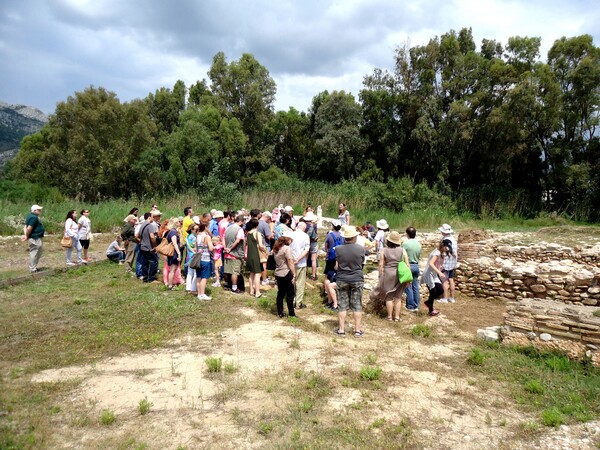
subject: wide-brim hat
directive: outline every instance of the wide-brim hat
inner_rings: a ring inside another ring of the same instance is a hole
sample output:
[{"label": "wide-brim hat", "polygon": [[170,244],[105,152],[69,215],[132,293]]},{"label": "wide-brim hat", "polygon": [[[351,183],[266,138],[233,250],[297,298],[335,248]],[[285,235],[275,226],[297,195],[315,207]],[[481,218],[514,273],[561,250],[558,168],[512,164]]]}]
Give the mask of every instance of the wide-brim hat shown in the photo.
[{"label": "wide-brim hat", "polygon": [[224,216],[224,215],[223,211],[219,210],[217,210],[214,215],[215,220],[216,219],[225,217]]},{"label": "wide-brim hat", "polygon": [[451,226],[448,224],[443,224],[442,226],[438,228],[439,231],[444,234],[450,234],[454,233]]},{"label": "wide-brim hat", "polygon": [[390,232],[386,239],[387,241],[397,245],[402,245],[401,237],[400,233],[396,231],[391,231],[393,232]]},{"label": "wide-brim hat", "polygon": [[196,215],[192,217],[193,222],[198,225],[200,224],[200,217]]},{"label": "wide-brim hat", "polygon": [[124,220],[124,222],[129,222],[131,220],[137,220],[138,218],[134,215],[131,214],[127,216]]},{"label": "wide-brim hat", "polygon": [[162,216],[162,214],[159,210],[155,210],[151,212],[152,217],[161,216]]},{"label": "wide-brim hat", "polygon": [[285,213],[286,212],[292,212],[294,211],[292,206],[288,205],[284,208]]},{"label": "wide-brim hat", "polygon": [[359,235],[360,234],[357,230],[355,226],[346,226],[344,230],[343,230],[341,234],[346,239],[350,239],[355,237]]},{"label": "wide-brim hat", "polygon": [[382,220],[378,220],[376,223],[377,228],[382,229],[387,229],[390,227],[385,219],[380,219]]},{"label": "wide-brim hat", "polygon": [[303,216],[304,221],[309,222],[313,222],[317,220],[317,216],[311,211],[308,211],[304,217]]}]

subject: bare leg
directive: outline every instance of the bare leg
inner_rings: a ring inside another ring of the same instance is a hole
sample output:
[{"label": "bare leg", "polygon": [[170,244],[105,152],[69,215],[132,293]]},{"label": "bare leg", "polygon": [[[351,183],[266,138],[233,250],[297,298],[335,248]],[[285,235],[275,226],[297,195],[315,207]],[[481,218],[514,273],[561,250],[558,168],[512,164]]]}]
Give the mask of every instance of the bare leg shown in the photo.
[{"label": "bare leg", "polygon": [[395,320],[399,320],[400,318],[400,313],[402,305],[401,298],[397,298],[399,299],[395,299],[393,305],[394,305],[393,310],[394,321]]},{"label": "bare leg", "polygon": [[362,329],[361,327],[362,311],[360,312],[356,312],[356,311],[352,314],[354,315],[355,329],[354,327],[355,332],[361,331]]},{"label": "bare leg", "polygon": [[205,291],[207,282],[207,279],[205,278],[197,278],[196,283],[198,295],[205,295]]},{"label": "bare leg", "polygon": [[387,319],[392,321],[393,317],[394,301],[392,300],[386,300]]},{"label": "bare leg", "polygon": [[345,321],[347,312],[345,311],[339,311],[338,314],[339,327],[337,328],[341,331],[344,331],[345,327]]},{"label": "bare leg", "polygon": [[169,267],[168,282],[168,286],[169,288],[173,287],[173,282],[175,275],[177,267],[177,265],[172,265]]}]

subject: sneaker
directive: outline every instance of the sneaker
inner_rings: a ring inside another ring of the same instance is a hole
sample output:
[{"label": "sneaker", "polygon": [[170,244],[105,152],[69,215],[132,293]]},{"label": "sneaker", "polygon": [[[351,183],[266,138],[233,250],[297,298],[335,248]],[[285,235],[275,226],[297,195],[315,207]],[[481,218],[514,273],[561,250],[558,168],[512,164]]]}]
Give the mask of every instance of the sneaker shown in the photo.
[{"label": "sneaker", "polygon": [[211,284],[211,286],[217,288],[215,287],[220,287],[220,282],[216,281],[215,282]]},{"label": "sneaker", "polygon": [[429,315],[430,316],[436,316],[440,314],[441,313],[437,310],[434,310],[430,312]]},{"label": "sneaker", "polygon": [[362,337],[364,335],[364,331],[363,330],[359,330],[354,332],[354,337]]},{"label": "sneaker", "polygon": [[205,294],[201,294],[196,297],[200,300],[210,300],[213,298],[209,296],[208,296]]},{"label": "sneaker", "polygon": [[266,279],[262,281],[261,280],[261,285],[266,286],[264,285],[269,285],[269,281]]},{"label": "sneaker", "polygon": [[77,264],[70,261],[69,261],[65,264],[68,266],[77,266]]},{"label": "sneaker", "polygon": [[438,300],[438,303],[448,303],[448,299],[444,298],[442,298]]},{"label": "sneaker", "polygon": [[340,309],[336,306],[334,307],[329,308],[332,310],[330,311],[336,312],[340,311],[338,310]]},{"label": "sneaker", "polygon": [[297,309],[304,309],[308,307],[303,303],[302,303],[295,308]]},{"label": "sneaker", "polygon": [[412,313],[414,313],[418,312],[418,308],[407,308],[408,311]]},{"label": "sneaker", "polygon": [[453,298],[448,298],[448,302],[451,303],[455,303],[455,299]]},{"label": "sneaker", "polygon": [[231,289],[231,293],[239,295],[239,294],[243,294],[245,292],[243,291],[238,288],[238,289],[235,290]]},{"label": "sneaker", "polygon": [[30,270],[30,273],[36,273],[40,272],[40,269],[38,268],[34,268],[36,269]]}]

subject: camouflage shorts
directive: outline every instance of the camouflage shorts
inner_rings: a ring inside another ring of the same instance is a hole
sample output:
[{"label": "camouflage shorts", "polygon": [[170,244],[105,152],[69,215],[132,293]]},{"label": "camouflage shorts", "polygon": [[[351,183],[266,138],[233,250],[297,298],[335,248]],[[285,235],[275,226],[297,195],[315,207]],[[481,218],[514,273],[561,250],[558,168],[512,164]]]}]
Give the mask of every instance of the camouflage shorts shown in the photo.
[{"label": "camouflage shorts", "polygon": [[349,309],[356,312],[360,312],[362,309],[362,304],[363,282],[357,282],[351,283],[337,280],[336,285],[339,311],[345,311]]}]

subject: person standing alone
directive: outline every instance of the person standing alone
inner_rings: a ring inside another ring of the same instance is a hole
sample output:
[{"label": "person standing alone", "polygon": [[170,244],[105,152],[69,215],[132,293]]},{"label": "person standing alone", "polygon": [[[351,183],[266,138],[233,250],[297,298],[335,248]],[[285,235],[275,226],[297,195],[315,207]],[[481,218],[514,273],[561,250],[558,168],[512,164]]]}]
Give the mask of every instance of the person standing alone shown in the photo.
[{"label": "person standing alone", "polygon": [[39,216],[43,207],[35,204],[31,208],[30,213],[27,217],[25,223],[24,234],[21,239],[28,242],[29,248],[29,272],[34,273],[39,272],[38,264],[42,254],[42,240],[44,236],[45,230]]}]

